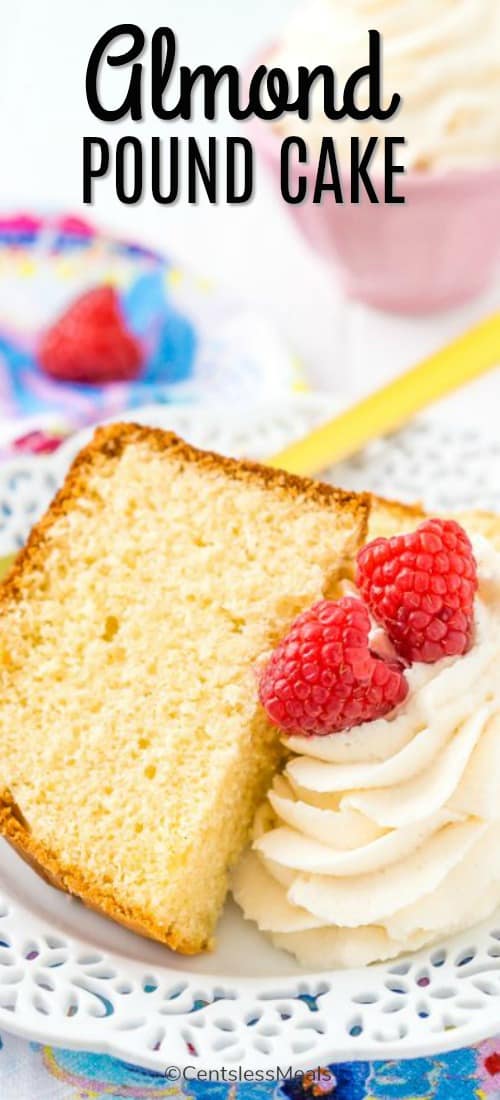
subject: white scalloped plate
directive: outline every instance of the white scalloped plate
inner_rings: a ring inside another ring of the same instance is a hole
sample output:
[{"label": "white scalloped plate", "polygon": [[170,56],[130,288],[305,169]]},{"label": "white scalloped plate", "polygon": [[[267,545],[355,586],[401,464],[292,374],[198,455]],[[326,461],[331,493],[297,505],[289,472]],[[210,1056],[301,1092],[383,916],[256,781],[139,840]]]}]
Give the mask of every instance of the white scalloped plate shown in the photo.
[{"label": "white scalloped plate", "polygon": [[[0,1026],[29,1038],[70,1047],[103,1051],[148,1068],[162,1070],[168,1065],[241,1066],[251,1069],[290,1065],[302,1069],[336,1060],[381,1059],[425,1055],[470,1044],[498,1032],[500,1016],[500,914],[465,934],[405,959],[364,969],[306,975],[287,954],[274,950],[229,902],[219,927],[217,952],[189,960],[123,929],[45,884],[2,842],[2,868],[0,876]],[[354,462],[335,468],[335,480],[344,485],[369,488],[394,496],[423,497],[432,508],[475,505],[500,508],[500,452],[493,439],[440,431],[423,420],[415,428],[367,451]],[[229,425],[217,410],[167,406],[135,411],[134,419],[175,429],[196,443],[231,453],[265,456],[327,414],[332,399],[298,397],[232,417]],[[49,458],[22,458],[0,468],[0,553],[8,553],[23,541],[36,515],[43,509],[84,436],[78,436]]]}]

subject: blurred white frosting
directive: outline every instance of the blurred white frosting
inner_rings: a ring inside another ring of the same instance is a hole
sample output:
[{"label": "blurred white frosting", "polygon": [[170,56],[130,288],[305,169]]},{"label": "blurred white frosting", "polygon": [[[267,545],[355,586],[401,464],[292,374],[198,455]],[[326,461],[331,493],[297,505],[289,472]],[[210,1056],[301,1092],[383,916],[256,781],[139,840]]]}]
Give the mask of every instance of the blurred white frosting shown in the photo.
[{"label": "blurred white frosting", "polygon": [[[408,148],[396,151],[397,162],[421,170],[491,164],[500,159],[500,0],[304,0],[295,12],[266,63],[284,68],[295,88],[297,66],[331,65],[338,75],[340,96],[349,74],[368,62],[368,29],[377,29],[383,34],[383,63],[384,105],[388,104],[394,91],[403,95],[403,105],[394,117],[385,122],[331,121],[324,116],[321,80],[312,95],[312,117],[308,123],[291,114],[274,124],[284,134],[301,134],[317,146],[327,133],[338,140],[340,156],[347,158],[350,135],[405,136]],[[367,106],[367,86],[365,81],[359,88],[358,106]]]}]

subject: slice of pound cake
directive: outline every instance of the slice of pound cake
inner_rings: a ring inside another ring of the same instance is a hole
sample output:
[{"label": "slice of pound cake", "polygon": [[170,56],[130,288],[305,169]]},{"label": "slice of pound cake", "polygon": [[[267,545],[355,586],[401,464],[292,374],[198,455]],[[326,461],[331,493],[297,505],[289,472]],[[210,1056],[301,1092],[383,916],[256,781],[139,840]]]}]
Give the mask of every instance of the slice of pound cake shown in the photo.
[{"label": "slice of pound cake", "polygon": [[365,535],[367,500],[270,469],[195,450],[172,434],[128,424],[98,429],[92,443],[78,456],[60,493],[33,532],[2,589],[0,616],[0,725],[1,793],[0,829],[17,850],[50,881],[131,928],[189,954],[209,947],[226,891],[228,870],[244,845],[253,814],[279,762],[279,740],[258,702],[255,668],[299,611],[332,590],[338,575]]}]

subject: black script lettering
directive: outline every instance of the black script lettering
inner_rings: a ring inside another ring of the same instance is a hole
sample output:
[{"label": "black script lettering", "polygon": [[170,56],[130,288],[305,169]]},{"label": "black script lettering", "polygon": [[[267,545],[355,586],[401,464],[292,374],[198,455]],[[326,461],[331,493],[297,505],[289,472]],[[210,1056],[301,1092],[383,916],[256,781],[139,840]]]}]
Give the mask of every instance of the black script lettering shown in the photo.
[{"label": "black script lettering", "polygon": [[267,114],[260,115],[260,101],[262,85],[267,76],[268,71],[266,65],[259,65],[252,76],[249,87],[249,101],[247,110],[243,116],[247,118],[254,114],[258,117],[265,118]]},{"label": "black script lettering", "polygon": [[[264,120],[274,120],[286,113],[296,112],[302,120],[310,118],[312,91],[317,81],[322,80],[324,113],[329,119],[337,121],[348,116],[359,121],[371,117],[383,122],[395,113],[401,101],[399,94],[394,93],[388,106],[382,106],[382,83],[381,34],[375,30],[369,30],[369,59],[367,64],[354,71],[346,81],[341,103],[335,70],[329,65],[319,65],[311,71],[305,66],[298,66],[298,97],[293,99],[288,75],[281,67],[258,66],[247,85],[234,65],[226,64],[215,70],[205,63],[192,70],[186,65],[179,66],[178,87],[169,106],[166,101],[176,62],[177,42],[173,28],[162,26],[154,31],[151,42],[151,105],[155,116],[167,122],[176,118],[193,119],[195,92],[201,88],[204,116],[211,121],[216,118],[218,92],[225,85],[229,115],[239,121],[254,116]],[[122,23],[113,27],[102,36],[92,51],[87,68],[86,89],[89,106],[98,119],[112,121],[128,116],[134,121],[142,120],[142,64],[138,61],[145,47],[145,36],[138,24]],[[101,64],[104,57],[110,67],[121,67],[132,64],[126,94],[121,104],[113,109],[102,105],[98,87]],[[123,34],[132,36],[131,46],[116,55],[106,52]],[[356,99],[362,81],[368,81],[367,106],[358,106]],[[267,93],[266,104],[261,101],[264,84]],[[242,104],[242,84],[248,98]]]},{"label": "black script lettering", "polygon": [[151,42],[151,85],[152,107],[154,114],[162,120],[168,121],[178,117],[179,109],[177,105],[171,109],[164,107],[163,97],[169,83],[174,67],[176,51],[176,38],[172,29],[168,27],[159,27],[154,32]]},{"label": "black script lettering", "polygon": [[[145,47],[145,35],[137,24],[122,23],[109,29],[99,40],[91,53],[86,72],[86,94],[88,104],[93,114],[102,121],[115,121],[129,115],[133,121],[140,121],[142,117],[141,95],[142,65],[136,62]],[[113,109],[107,109],[102,105],[99,95],[98,86],[101,61],[110,45],[124,35],[130,35],[133,41],[129,49],[119,55],[107,55],[107,64],[112,67],[120,67],[133,62],[127,93],[121,105]]]},{"label": "black script lettering", "polygon": [[267,73],[266,86],[269,97],[274,106],[266,110],[260,105],[260,117],[269,120],[277,119],[285,112],[290,109],[289,100],[289,95],[290,91],[289,86],[288,76],[281,68],[273,67]]},{"label": "black script lettering", "polygon": [[[344,91],[344,102],[345,114],[353,119],[360,120],[372,118],[382,121],[393,116],[401,103],[401,96],[395,92],[387,109],[382,107],[382,82],[381,35],[379,31],[369,30],[369,61],[367,65],[355,70],[347,80]],[[356,94],[360,83],[364,78],[368,78],[369,91],[368,104],[366,108],[359,108],[356,104]]]},{"label": "black script lettering", "polygon": [[193,116],[193,93],[198,82],[203,82],[203,111],[205,118],[211,121],[216,118],[217,104],[217,93],[222,82],[227,81],[228,110],[231,116],[239,121],[247,118],[251,112],[249,108],[241,109],[239,101],[240,89],[240,78],[237,68],[233,65],[225,65],[215,72],[209,65],[201,65],[193,70],[186,66],[181,66],[179,70],[179,97],[172,107],[165,107],[164,98],[174,70],[177,46],[175,33],[168,27],[161,27],[156,29],[153,35],[151,49],[152,73],[152,108],[157,117],[167,121],[180,117],[185,120],[191,120]]},{"label": "black script lettering", "polygon": [[345,116],[344,108],[337,109],[335,103],[335,94],[336,80],[334,71],[330,66],[321,65],[314,68],[311,72],[305,66],[299,66],[298,72],[299,84],[299,90],[297,100],[295,105],[298,110],[298,116],[304,120],[310,119],[310,102],[312,88],[320,77],[323,82],[323,108],[325,116],[332,120],[339,120]]},{"label": "black script lettering", "polygon": [[188,120],[192,118],[192,97],[195,86],[200,79],[203,81],[203,93],[204,99],[203,114],[206,119],[213,121],[216,117],[216,97],[219,86],[223,80],[227,80],[228,109],[232,118],[239,119],[244,118],[245,114],[240,112],[239,99],[239,74],[234,65],[225,65],[215,72],[209,65],[201,65],[191,71],[187,66],[180,66],[180,85],[179,114],[181,118]]}]

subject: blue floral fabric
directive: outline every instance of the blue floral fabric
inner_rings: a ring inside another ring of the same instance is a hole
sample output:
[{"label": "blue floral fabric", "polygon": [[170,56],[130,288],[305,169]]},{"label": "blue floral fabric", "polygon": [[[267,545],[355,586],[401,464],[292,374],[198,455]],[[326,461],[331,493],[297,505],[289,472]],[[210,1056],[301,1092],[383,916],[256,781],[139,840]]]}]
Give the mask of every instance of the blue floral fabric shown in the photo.
[{"label": "blue floral fabric", "polygon": [[158,1100],[168,1097],[172,1100],[188,1097],[192,1100],[318,1100],[321,1096],[334,1100],[500,1100],[500,1039],[488,1041],[476,1047],[426,1059],[369,1063],[334,1064],[299,1081],[230,1084],[214,1082],[171,1082],[159,1073],[132,1066],[107,1056],[63,1050],[22,1041],[4,1032],[0,1038],[0,1100]]},{"label": "blue floral fabric", "polygon": [[[271,325],[210,282],[179,267],[172,259],[108,236],[74,218],[46,219],[27,215],[0,219],[0,427],[9,422],[22,422],[30,432],[66,432],[143,405],[209,401],[228,402],[237,397],[243,403],[271,399],[301,385],[297,366]],[[119,297],[124,324],[142,345],[143,361],[139,376],[133,381],[90,385],[57,380],[44,373],[36,355],[41,336],[77,297],[94,286],[113,285]]]}]

